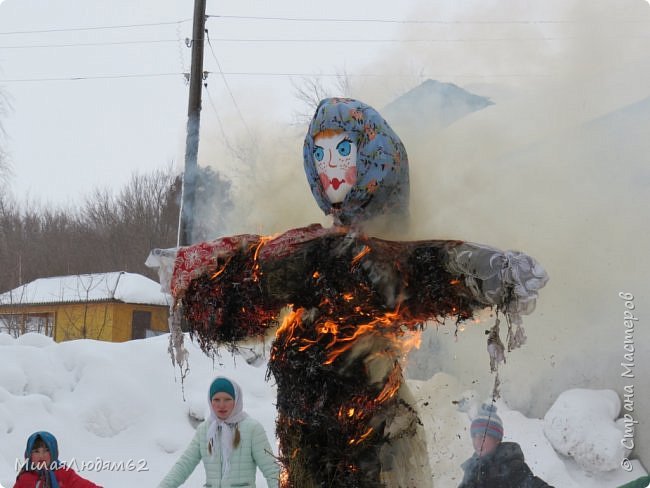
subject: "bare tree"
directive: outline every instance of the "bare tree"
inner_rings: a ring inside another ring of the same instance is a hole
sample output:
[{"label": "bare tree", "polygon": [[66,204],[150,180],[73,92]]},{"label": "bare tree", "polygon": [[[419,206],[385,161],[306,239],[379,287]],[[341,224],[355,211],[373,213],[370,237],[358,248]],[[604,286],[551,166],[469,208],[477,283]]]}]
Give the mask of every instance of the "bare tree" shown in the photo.
[{"label": "bare tree", "polygon": [[12,175],[12,171],[7,157],[3,147],[2,141],[0,139],[0,200],[4,200],[6,197],[7,189],[10,177]]},{"label": "bare tree", "polygon": [[14,312],[11,307],[22,302],[24,297],[24,288],[19,288],[16,293],[5,293],[0,298],[0,305],[9,306],[10,310],[9,313],[0,314],[0,332],[5,332],[16,338],[25,332],[25,316]]},{"label": "bare tree", "polygon": [[67,291],[69,297],[78,300],[81,306],[81,314],[65,308],[57,321],[57,327],[63,328],[64,340],[81,338],[86,339],[100,339],[108,322],[109,303],[105,301],[99,302],[91,299],[91,294],[97,289],[108,288],[107,275],[76,275],[76,286]]},{"label": "bare tree", "polygon": [[[6,144],[6,134],[3,126],[0,120],[0,200],[4,199],[7,192],[6,191],[10,177],[12,173],[7,151],[5,146]],[[10,105],[7,96],[4,92],[0,91],[0,119],[8,115],[10,109]]]},{"label": "bare tree", "polygon": [[304,77],[298,82],[292,79],[293,93],[294,97],[302,104],[302,108],[294,113],[294,124],[303,126],[309,123],[320,101],[325,98],[335,97],[350,97],[352,92],[352,86],[350,77],[344,69],[343,72],[335,77],[335,82],[328,86],[322,77]]},{"label": "bare tree", "polygon": [[143,264],[151,248],[176,246],[178,221],[180,184],[170,167],[143,175],[134,175],[128,184],[115,196],[111,191],[98,189],[92,192],[79,211],[63,208],[45,208],[33,202],[25,202],[21,205],[0,193],[0,292],[14,288],[21,284],[41,277],[115,271],[131,271],[155,278],[152,270]]},{"label": "bare tree", "polygon": [[143,274],[150,274],[151,270],[143,265],[150,250],[157,247],[173,247],[176,243],[178,223],[178,204],[175,200],[176,195],[169,195],[179,191],[175,177],[170,170],[164,171],[158,170],[146,175],[134,175],[129,183],[120,193],[116,201],[119,224],[115,238],[121,249],[121,254],[125,259],[125,264],[119,269],[128,270],[133,270]]},{"label": "bare tree", "polygon": [[22,221],[19,209],[16,203],[6,198],[0,197],[0,291],[4,291],[20,284],[21,280],[21,272],[20,251],[22,243]]},{"label": "bare tree", "polygon": [[151,270],[143,265],[150,249],[157,247],[173,247],[176,243],[178,220],[180,185],[170,168],[163,170],[157,170],[146,175],[134,174],[128,184],[116,196],[107,190],[96,190],[87,198],[80,215],[82,227],[86,232],[86,254],[96,261],[83,272],[99,272],[120,270],[136,272],[151,276]]}]

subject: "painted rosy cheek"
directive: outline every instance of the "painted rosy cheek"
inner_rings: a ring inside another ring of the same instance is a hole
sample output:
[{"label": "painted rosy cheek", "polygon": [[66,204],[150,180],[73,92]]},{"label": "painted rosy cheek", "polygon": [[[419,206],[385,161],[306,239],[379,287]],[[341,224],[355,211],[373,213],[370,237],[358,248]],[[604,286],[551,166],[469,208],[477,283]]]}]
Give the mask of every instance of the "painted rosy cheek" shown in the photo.
[{"label": "painted rosy cheek", "polygon": [[319,175],[321,183],[325,191],[326,190],[328,189],[330,185],[330,181],[327,175],[328,174],[322,173]]},{"label": "painted rosy cheek", "polygon": [[357,170],[356,165],[348,168],[345,172],[345,180],[348,184],[353,185],[356,183]]}]

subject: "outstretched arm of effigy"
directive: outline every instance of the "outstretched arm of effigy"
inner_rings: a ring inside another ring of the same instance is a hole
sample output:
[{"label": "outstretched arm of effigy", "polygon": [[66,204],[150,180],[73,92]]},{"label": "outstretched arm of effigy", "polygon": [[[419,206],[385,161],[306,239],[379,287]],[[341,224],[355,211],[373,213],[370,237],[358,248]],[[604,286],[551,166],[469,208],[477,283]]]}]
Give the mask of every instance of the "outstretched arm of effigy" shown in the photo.
[{"label": "outstretched arm of effigy", "polygon": [[508,314],[513,323],[519,325],[521,321],[521,315],[527,315],[534,311],[539,290],[548,282],[548,275],[542,266],[532,257],[517,251],[502,251],[488,246],[471,243],[462,243],[448,249],[448,257],[447,268],[451,273],[461,275],[465,284],[477,300],[489,306],[496,306],[503,312]]},{"label": "outstretched arm of effigy", "polygon": [[[405,269],[409,270],[405,306],[414,317],[428,319],[452,317],[459,322],[470,318],[484,308],[495,308],[506,315],[508,322],[507,349],[512,350],[522,345],[526,339],[521,323],[521,315],[530,313],[534,310],[538,292],[549,280],[545,270],[531,256],[515,251],[503,251],[487,246],[459,241],[422,241],[414,243],[408,254]],[[494,372],[498,363],[505,360],[505,348],[499,333],[499,321],[498,316],[487,337],[491,368]]]},{"label": "outstretched arm of effigy", "polygon": [[[287,305],[287,293],[282,293],[284,284],[272,287],[269,283],[282,282],[285,273],[279,272],[291,262],[303,258],[300,250],[308,242],[331,232],[316,225],[299,229],[295,229],[275,238],[249,234],[226,237],[177,249],[154,252],[150,258],[158,263],[159,270],[173,258],[173,271],[166,270],[163,274],[169,278],[168,288],[173,297],[175,306],[180,312],[190,331],[198,336],[202,346],[209,347],[225,344],[230,345],[248,338],[264,335],[268,328],[276,325],[280,310]],[[269,268],[269,273],[263,272],[264,262],[277,263]],[[297,259],[290,259],[295,254]]]},{"label": "outstretched arm of effigy", "polygon": [[230,345],[249,337],[263,335],[267,328],[275,323],[275,319],[280,307],[269,310],[269,302],[265,300],[259,284],[259,273],[257,259],[260,247],[267,239],[257,235],[245,234],[222,238],[175,249],[153,250],[146,262],[149,266],[158,268],[162,289],[172,294],[175,312],[187,326],[190,332],[197,335],[200,343],[206,349],[225,344]]},{"label": "outstretched arm of effigy", "polygon": [[175,303],[182,299],[192,281],[202,276],[216,272],[225,260],[248,247],[258,245],[262,238],[258,235],[242,234],[194,244],[189,246],[163,249],[152,249],[144,265],[157,270],[161,286],[161,291],[171,294]]},{"label": "outstretched arm of effigy", "polygon": [[[268,328],[276,325],[279,312],[283,304],[277,303],[270,298],[262,286],[258,255],[260,247],[264,241],[264,237],[247,235],[228,238],[227,244],[223,239],[214,242],[209,253],[199,260],[194,256],[186,255],[185,263],[179,261],[184,257],[179,253],[176,262],[174,276],[178,280],[175,297],[190,331],[197,334],[202,345],[234,344],[247,338],[264,335]],[[185,292],[180,293],[181,285]]]},{"label": "outstretched arm of effigy", "polygon": [[[538,292],[548,280],[546,272],[533,258],[522,253],[510,251],[504,252],[494,248],[461,241],[441,240],[428,240],[404,243],[398,267],[406,285],[403,303],[414,317],[427,319],[453,317],[460,321],[467,319],[480,310],[493,307],[509,315],[513,323],[520,324],[520,315],[533,312]],[[385,241],[377,243],[382,247],[393,246],[397,244]]]}]

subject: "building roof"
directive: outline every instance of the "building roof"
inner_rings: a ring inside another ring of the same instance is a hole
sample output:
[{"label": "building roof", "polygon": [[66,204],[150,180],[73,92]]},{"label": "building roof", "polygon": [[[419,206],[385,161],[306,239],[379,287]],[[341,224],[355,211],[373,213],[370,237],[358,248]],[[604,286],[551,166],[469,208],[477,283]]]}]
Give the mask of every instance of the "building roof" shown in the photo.
[{"label": "building roof", "polygon": [[170,295],[163,293],[160,288],[160,284],[142,275],[124,272],[87,274],[42,278],[36,280],[4,293],[0,295],[0,306],[7,305],[24,305],[66,303],[80,303],[102,301],[118,301],[126,303],[153,305],[168,305],[172,302]]},{"label": "building roof", "polygon": [[431,133],[438,131],[475,112],[494,104],[489,98],[474,94],[452,83],[446,83],[429,79],[394,100],[384,107],[381,112],[398,134],[407,133],[415,133],[420,137],[424,136],[429,137]]}]

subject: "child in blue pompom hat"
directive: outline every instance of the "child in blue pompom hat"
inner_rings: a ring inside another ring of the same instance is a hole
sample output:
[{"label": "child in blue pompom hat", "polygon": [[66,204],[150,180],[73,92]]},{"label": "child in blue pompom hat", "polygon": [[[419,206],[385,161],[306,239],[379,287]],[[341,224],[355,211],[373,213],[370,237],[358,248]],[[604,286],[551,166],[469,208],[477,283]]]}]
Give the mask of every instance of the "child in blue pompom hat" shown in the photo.
[{"label": "child in blue pompom hat", "polygon": [[58,444],[55,436],[46,431],[39,431],[31,434],[27,441],[25,453],[25,463],[17,477],[14,488],[101,488],[101,487],[81,477],[72,469],[64,465],[58,458]]},{"label": "child in blue pompom hat", "polygon": [[465,473],[459,488],[552,488],[548,484],[534,475],[524,460],[524,456],[519,444],[512,442],[502,442],[504,432],[502,420],[496,413],[496,406],[484,403],[471,423],[470,432],[475,454],[461,465]]}]

